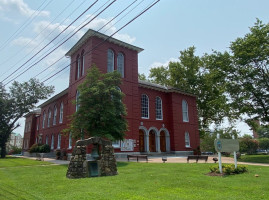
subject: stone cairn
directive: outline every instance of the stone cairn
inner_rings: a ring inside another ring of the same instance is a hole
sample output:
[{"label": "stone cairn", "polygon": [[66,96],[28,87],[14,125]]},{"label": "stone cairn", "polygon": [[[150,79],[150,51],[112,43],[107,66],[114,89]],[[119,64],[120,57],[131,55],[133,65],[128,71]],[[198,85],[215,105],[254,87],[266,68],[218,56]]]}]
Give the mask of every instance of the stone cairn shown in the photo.
[{"label": "stone cairn", "polygon": [[88,174],[89,174],[87,170],[88,170],[86,156],[86,147],[91,144],[94,145],[100,145],[101,147],[101,153],[99,157],[96,161],[97,161],[98,165],[99,176],[109,176],[116,175],[118,174],[117,170],[117,166],[116,159],[114,153],[114,149],[112,145],[111,141],[105,140],[101,138],[97,137],[93,137],[85,140],[80,140],[76,142],[76,145],[73,150],[70,162],[68,167],[67,174],[66,173],[67,178],[84,178],[89,177]]}]

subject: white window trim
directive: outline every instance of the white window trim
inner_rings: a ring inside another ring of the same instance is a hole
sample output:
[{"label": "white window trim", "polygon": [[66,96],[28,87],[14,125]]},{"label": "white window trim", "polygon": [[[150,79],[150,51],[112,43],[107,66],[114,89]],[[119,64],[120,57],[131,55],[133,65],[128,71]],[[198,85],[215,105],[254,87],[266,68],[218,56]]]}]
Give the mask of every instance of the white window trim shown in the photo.
[{"label": "white window trim", "polygon": [[76,65],[77,69],[77,81],[80,77],[80,76],[81,62],[80,64],[81,60],[80,62],[81,57],[79,55],[77,58],[77,64],[76,62],[77,66]]},{"label": "white window trim", "polygon": [[80,94],[78,90],[77,89],[76,96],[76,112],[77,112],[80,106],[78,102]]},{"label": "white window trim", "polygon": [[[156,116],[156,120],[163,120],[163,113],[162,100],[158,95],[155,100],[155,110]],[[157,108],[156,104],[157,98],[160,99],[161,113],[161,118],[157,118]]]},{"label": "white window trim", "polygon": [[[114,64],[115,60],[114,62],[115,58],[115,55],[113,50],[112,49],[108,49],[107,54],[107,72],[113,72],[115,68],[115,62]],[[109,63],[109,52],[113,53],[112,54],[112,64],[111,62],[112,65],[110,70],[109,66],[110,68]]]},{"label": "white window trim", "polygon": [[53,119],[53,125],[56,125],[57,117],[57,112],[58,110],[56,105],[54,106]]},{"label": "white window trim", "polygon": [[83,50],[83,54],[81,54],[82,61],[81,66],[81,72],[82,70],[81,76],[83,76],[85,72],[85,53]]},{"label": "white window trim", "polygon": [[59,132],[57,139],[58,137],[57,144],[57,149],[60,149],[61,147],[61,136]]},{"label": "white window trim", "polygon": [[63,105],[64,107],[63,102],[61,102],[60,106],[60,110],[59,123],[63,123]]},{"label": "white window trim", "polygon": [[51,150],[55,149],[54,148],[54,135],[52,133],[51,140]]},{"label": "white window trim", "polygon": [[[190,142],[190,137],[189,132],[185,132],[185,147],[190,148],[191,147]],[[188,138],[188,143],[190,144],[186,145],[186,141]],[[187,137],[186,138],[186,136],[187,136]]]},{"label": "white window trim", "polygon": [[[120,144],[121,146],[121,142],[122,141],[118,140],[113,142],[112,143],[113,148],[121,148]],[[113,145],[113,143],[114,143],[114,144]]]},{"label": "white window trim", "polygon": [[48,114],[47,127],[50,127],[51,115],[51,110],[50,108]]},{"label": "white window trim", "polygon": [[[123,53],[118,53],[117,58],[117,69],[119,73],[120,73],[122,78],[124,78],[124,70],[125,72],[124,67],[125,67],[124,64],[124,57]],[[122,64],[122,68],[120,72],[119,70],[119,64]],[[122,60],[119,59],[122,58]]]},{"label": "white window trim", "polygon": [[42,128],[45,128],[46,114],[44,110],[43,115]]},{"label": "white window trim", "polygon": [[[182,118],[183,122],[189,122],[188,108],[188,104],[186,100],[182,100],[182,116],[183,120]],[[184,102],[186,106],[186,112],[184,112]],[[184,113],[186,113],[186,118],[188,119],[184,119]]]},{"label": "white window trim", "polygon": [[[142,100],[142,96],[145,95],[147,98],[148,102],[148,106],[146,107],[148,107],[147,111],[148,115],[148,117],[145,117],[141,116],[141,118],[144,119],[149,119],[150,115],[149,110],[149,97],[145,94],[143,94],[141,96],[140,102],[141,100],[141,107],[141,111],[142,112],[142,103],[141,98]],[[141,115],[143,114],[141,113]]]},{"label": "white window trim", "polygon": [[68,149],[72,149],[72,134],[70,132],[69,136],[68,145]]}]

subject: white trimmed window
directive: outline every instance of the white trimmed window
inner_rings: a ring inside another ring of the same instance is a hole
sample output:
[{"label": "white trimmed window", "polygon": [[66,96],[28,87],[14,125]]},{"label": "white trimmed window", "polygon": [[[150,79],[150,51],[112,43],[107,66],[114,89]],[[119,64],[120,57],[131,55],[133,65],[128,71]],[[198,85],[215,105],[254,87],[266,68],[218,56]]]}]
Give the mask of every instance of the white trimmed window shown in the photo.
[{"label": "white trimmed window", "polygon": [[48,144],[48,136],[46,136],[45,144]]},{"label": "white trimmed window", "polygon": [[37,123],[37,130],[39,130],[39,123]]},{"label": "white trimmed window", "polygon": [[186,101],[184,99],[182,102],[182,110],[183,118],[183,122],[189,122],[188,109],[188,105]]},{"label": "white trimmed window", "polygon": [[78,90],[76,93],[76,110],[77,112],[80,106],[79,101],[79,96],[80,94]]},{"label": "white trimmed window", "polygon": [[69,144],[68,148],[71,149],[72,147],[72,134],[70,132],[69,137]]},{"label": "white trimmed window", "polygon": [[52,133],[51,138],[51,149],[54,149],[54,135]]},{"label": "white trimmed window", "polygon": [[155,109],[156,115],[156,119],[158,120],[162,120],[163,118],[162,105],[162,101],[160,97],[156,97],[155,102],[155,107],[156,111]]},{"label": "white trimmed window", "polygon": [[116,148],[120,148],[120,140],[116,140],[118,141],[113,141],[112,144],[113,147]]},{"label": "white trimmed window", "polygon": [[190,147],[190,140],[189,133],[187,132],[185,132],[185,147]]},{"label": "white trimmed window", "polygon": [[51,115],[51,110],[49,108],[48,115],[47,127],[50,127]]},{"label": "white trimmed window", "polygon": [[113,72],[114,70],[114,52],[110,49],[108,49],[107,54],[107,72]]},{"label": "white trimmed window", "polygon": [[57,111],[57,107],[55,104],[54,108],[53,119],[53,125],[56,125]]},{"label": "white trimmed window", "polygon": [[120,73],[123,78],[124,76],[124,55],[121,53],[119,53],[117,57],[117,71]]},{"label": "white trimmed window", "polygon": [[147,95],[143,94],[141,96],[141,117],[144,118],[148,119],[149,117],[149,99]]},{"label": "white trimmed window", "polygon": [[45,128],[45,124],[46,116],[46,112],[44,110],[43,115],[42,128]]},{"label": "white trimmed window", "polygon": [[60,112],[59,123],[62,123],[63,121],[63,101],[60,106]]},{"label": "white trimmed window", "polygon": [[59,132],[58,136],[57,149],[60,149],[61,145],[61,134]]},{"label": "white trimmed window", "polygon": [[84,53],[84,49],[81,54],[81,75],[84,75],[85,71],[85,65],[84,67],[85,62],[84,59],[85,61],[84,57],[85,57]]},{"label": "white trimmed window", "polygon": [[77,64],[76,75],[76,79],[79,79],[80,76],[81,66],[80,67],[81,63],[80,65],[81,60],[79,54],[77,57],[76,66]]}]

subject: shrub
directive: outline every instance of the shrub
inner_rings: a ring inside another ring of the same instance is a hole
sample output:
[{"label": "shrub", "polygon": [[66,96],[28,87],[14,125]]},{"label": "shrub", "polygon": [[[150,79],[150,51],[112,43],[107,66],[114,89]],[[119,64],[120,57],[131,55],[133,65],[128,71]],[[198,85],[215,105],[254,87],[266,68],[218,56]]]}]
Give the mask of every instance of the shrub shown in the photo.
[{"label": "shrub", "polygon": [[269,138],[260,138],[259,141],[259,148],[262,149],[266,150],[269,149]]},{"label": "shrub", "polygon": [[42,153],[49,153],[50,151],[50,146],[48,144],[44,144],[44,145],[39,146],[39,152]]},{"label": "shrub", "polygon": [[21,154],[22,150],[23,149],[15,146],[12,146],[12,152],[13,150],[12,154]]},{"label": "shrub", "polygon": [[[236,169],[234,164],[223,164],[222,166],[222,170],[225,175],[238,174],[247,172],[248,170],[247,171],[247,166],[243,165],[237,165],[237,167]],[[218,165],[211,165],[213,166],[209,166],[211,167],[209,168],[211,172],[220,173]]]},{"label": "shrub", "polygon": [[258,146],[258,141],[253,139],[247,138],[242,138],[239,140],[240,150],[239,149],[240,153],[245,153],[252,154],[256,153],[257,150],[259,145]]},{"label": "shrub", "polygon": [[39,148],[38,144],[33,144],[30,148],[29,152],[31,153],[35,153],[39,152]]}]

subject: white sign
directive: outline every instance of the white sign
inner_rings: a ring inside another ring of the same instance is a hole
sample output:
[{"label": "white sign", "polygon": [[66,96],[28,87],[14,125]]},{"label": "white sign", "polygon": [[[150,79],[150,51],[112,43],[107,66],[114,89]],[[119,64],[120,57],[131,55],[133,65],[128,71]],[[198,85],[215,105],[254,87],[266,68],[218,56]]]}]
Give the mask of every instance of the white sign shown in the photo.
[{"label": "white sign", "polygon": [[239,151],[239,141],[236,139],[215,139],[214,143],[215,147],[215,150],[218,152],[230,152]]},{"label": "white sign", "polygon": [[134,149],[134,143],[132,139],[124,139],[121,143],[121,151],[133,151]]}]

